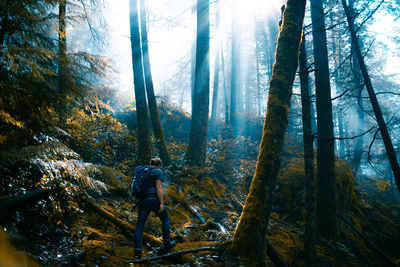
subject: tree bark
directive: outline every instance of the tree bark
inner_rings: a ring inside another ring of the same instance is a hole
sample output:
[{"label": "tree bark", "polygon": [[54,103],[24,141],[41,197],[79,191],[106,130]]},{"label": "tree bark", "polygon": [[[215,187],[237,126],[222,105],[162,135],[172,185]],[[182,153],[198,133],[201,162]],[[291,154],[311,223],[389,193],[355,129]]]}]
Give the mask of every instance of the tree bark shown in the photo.
[{"label": "tree bark", "polygon": [[233,2],[232,11],[231,32],[232,36],[231,43],[231,77],[230,100],[230,117],[229,121],[233,131],[234,137],[237,133],[238,129],[237,112],[238,112],[237,107],[238,83],[238,66],[239,62],[238,55],[238,43],[239,41],[237,29],[237,23],[235,23],[235,1]]},{"label": "tree bark", "polygon": [[327,46],[327,42],[325,26],[325,19],[323,7],[323,1],[319,0],[310,0],[311,4],[311,12],[314,50],[315,68],[315,85],[316,91],[317,121],[318,135],[317,144],[318,148],[317,153],[317,175],[318,179],[317,202],[317,236],[329,239],[334,239],[337,234],[337,227],[335,195],[335,186],[334,163],[335,158],[334,153],[333,124],[332,113],[331,90],[330,85]]},{"label": "tree bark", "polygon": [[[219,65],[219,60],[220,54],[219,43],[217,43],[216,46],[216,51],[214,68],[214,75],[213,90],[212,105],[212,109],[210,121],[210,135],[213,135],[215,131],[216,125],[216,120],[218,109],[218,104],[219,82],[219,74],[220,70]],[[220,1],[216,0],[216,32],[218,32],[220,18],[219,11],[219,2]]]},{"label": "tree bark", "polygon": [[225,111],[225,124],[228,125],[229,125],[229,104],[228,95],[228,91],[226,83],[226,76],[225,71],[224,56],[223,49],[221,45],[221,62],[222,72],[224,91]]},{"label": "tree bark", "polygon": [[150,136],[149,119],[146,98],[144,77],[140,34],[139,27],[138,4],[137,0],[130,0],[130,26],[132,58],[133,72],[137,116],[138,134],[138,145],[137,160],[139,164],[147,164],[151,158],[152,145],[151,143]]},{"label": "tree bark", "polygon": [[308,261],[312,263],[315,258],[316,230],[316,216],[315,212],[316,206],[316,202],[315,191],[316,189],[314,171],[314,154],[311,118],[311,104],[309,90],[309,85],[308,66],[305,43],[305,38],[303,34],[303,39],[300,48],[299,60],[301,92],[302,114],[303,135],[304,151],[305,189],[306,220],[304,234],[304,248]]},{"label": "tree bark", "polygon": [[[362,91],[364,86],[362,79],[362,75],[356,53],[355,53],[352,41],[352,57],[353,61],[352,64],[352,69],[354,76],[354,83],[355,88],[358,88],[357,95],[358,95],[357,100],[358,129],[358,134],[362,134],[364,131],[365,116],[363,108],[363,104]],[[361,162],[363,151],[364,139],[363,135],[357,138],[357,140],[354,149],[354,154],[353,159],[351,163],[351,167],[353,172],[354,179],[357,184],[358,180],[359,168]],[[355,1],[349,0],[349,8],[348,6],[350,17],[353,17],[355,13],[353,5]],[[358,41],[360,49],[363,45]]]},{"label": "tree bark", "polygon": [[61,0],[59,3],[59,13],[58,20],[59,18],[58,46],[58,66],[57,85],[57,89],[60,93],[65,91],[65,86],[67,58],[66,51],[67,53],[66,32],[66,10],[67,0]]},{"label": "tree bark", "polygon": [[202,167],[205,165],[208,134],[209,93],[209,82],[210,78],[209,67],[209,16],[209,2],[206,0],[197,0],[197,27],[196,50],[195,90],[194,91],[192,111],[191,129],[190,134],[189,144],[186,155],[186,160],[189,165]]},{"label": "tree bark", "polygon": [[347,20],[351,37],[363,77],[371,103],[377,122],[379,127],[386,151],[396,182],[397,187],[400,193],[400,168],[389,133],[378,102],[363,58],[361,52],[356,34],[354,28],[354,22],[350,15],[347,5],[346,1],[342,0],[342,4],[344,8]]},{"label": "tree bark", "polygon": [[160,117],[155,96],[151,70],[148,45],[146,19],[145,2],[144,0],[140,0],[140,18],[141,36],[143,56],[143,65],[145,81],[145,85],[147,94],[147,98],[149,106],[150,116],[156,141],[156,147],[162,160],[164,165],[167,166],[170,164],[171,160],[168,151],[167,145],[164,134],[160,119]]},{"label": "tree bark", "polygon": [[270,87],[268,99],[268,105],[259,155],[255,173],[250,187],[250,191],[248,195],[237,227],[234,234],[232,245],[233,250],[246,264],[258,266],[265,266],[265,233],[271,209],[272,193],[276,185],[276,181],[281,161],[281,152],[288,121],[292,91],[292,87],[298,64],[298,54],[304,16],[306,0],[288,0],[286,9],[284,15],[283,27],[278,39],[278,44],[276,54],[276,61],[273,68],[273,73],[270,82]]}]

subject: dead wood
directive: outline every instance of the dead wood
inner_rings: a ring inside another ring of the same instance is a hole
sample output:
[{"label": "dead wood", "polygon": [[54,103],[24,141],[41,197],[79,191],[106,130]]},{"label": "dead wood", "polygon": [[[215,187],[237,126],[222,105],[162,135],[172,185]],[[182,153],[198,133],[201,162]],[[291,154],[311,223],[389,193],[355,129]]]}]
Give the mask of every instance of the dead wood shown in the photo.
[{"label": "dead wood", "polygon": [[196,228],[203,231],[211,229],[217,230],[221,230],[220,225],[217,223],[213,221],[213,219],[209,218],[205,223],[201,224],[195,224],[186,226],[186,228]]},{"label": "dead wood", "polygon": [[10,211],[16,210],[20,208],[25,207],[26,205],[35,203],[40,200],[46,198],[51,195],[56,193],[62,189],[58,187],[57,188],[51,189],[43,189],[41,188],[37,189],[21,194],[11,197],[0,202],[0,214],[4,214]]},{"label": "dead wood", "polygon": [[[135,228],[134,226],[119,218],[114,215],[113,214],[97,204],[92,200],[88,197],[85,198],[85,203],[87,206],[88,210],[93,211],[105,219],[109,221],[118,227],[122,230],[123,234],[129,238],[133,238],[133,235]],[[144,243],[148,243],[154,246],[159,246],[163,244],[163,242],[154,236],[146,233],[143,233],[143,239]]]},{"label": "dead wood", "polygon": [[391,258],[390,258],[381,250],[370,241],[368,239],[364,234],[357,229],[357,227],[352,224],[341,212],[337,211],[336,212],[338,216],[356,232],[368,245],[376,251],[389,263],[390,263],[390,266],[397,266]]},{"label": "dead wood", "polygon": [[186,203],[181,204],[188,210],[197,218],[198,218],[203,225],[204,223],[205,225],[206,221],[197,210],[193,205],[189,205]]},{"label": "dead wood", "polygon": [[161,255],[152,257],[134,260],[128,260],[124,262],[126,263],[141,263],[158,260],[165,259],[179,255],[187,253],[194,253],[204,251],[214,251],[219,249],[219,247],[200,247],[196,248],[185,250],[176,251]]},{"label": "dead wood", "polygon": [[232,196],[231,201],[231,203],[234,209],[239,216],[240,216],[243,210],[243,204],[238,200],[237,199],[235,196]]},{"label": "dead wood", "polygon": [[278,267],[285,267],[289,266],[283,259],[279,253],[272,245],[268,240],[267,238],[266,240],[267,256],[269,257],[274,264]]}]

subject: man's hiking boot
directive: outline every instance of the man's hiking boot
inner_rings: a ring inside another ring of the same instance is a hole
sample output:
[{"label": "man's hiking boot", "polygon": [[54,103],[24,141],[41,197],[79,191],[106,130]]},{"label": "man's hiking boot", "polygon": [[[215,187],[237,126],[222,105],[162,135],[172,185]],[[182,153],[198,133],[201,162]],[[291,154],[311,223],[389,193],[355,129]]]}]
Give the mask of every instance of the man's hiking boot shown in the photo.
[{"label": "man's hiking boot", "polygon": [[164,249],[168,251],[172,249],[176,244],[177,242],[174,240],[170,240],[164,243]]},{"label": "man's hiking boot", "polygon": [[135,256],[134,254],[135,259],[140,259],[142,255],[141,250],[134,250]]}]

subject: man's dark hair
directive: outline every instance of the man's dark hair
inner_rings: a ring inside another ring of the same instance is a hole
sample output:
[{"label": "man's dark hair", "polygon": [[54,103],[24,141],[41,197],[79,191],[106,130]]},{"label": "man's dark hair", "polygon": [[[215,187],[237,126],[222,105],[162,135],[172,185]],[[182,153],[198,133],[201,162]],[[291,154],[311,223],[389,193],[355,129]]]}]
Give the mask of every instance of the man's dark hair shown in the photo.
[{"label": "man's dark hair", "polygon": [[150,166],[158,166],[162,167],[163,165],[162,160],[159,158],[154,158],[150,160]]}]

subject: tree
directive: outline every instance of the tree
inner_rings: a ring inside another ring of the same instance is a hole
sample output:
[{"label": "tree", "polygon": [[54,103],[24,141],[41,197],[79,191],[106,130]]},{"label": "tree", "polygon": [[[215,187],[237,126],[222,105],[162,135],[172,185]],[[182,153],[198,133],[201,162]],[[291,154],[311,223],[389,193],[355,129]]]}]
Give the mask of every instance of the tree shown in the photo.
[{"label": "tree", "polygon": [[152,78],[150,63],[148,44],[147,34],[145,4],[145,0],[140,0],[140,16],[141,34],[141,38],[143,57],[143,65],[145,81],[145,85],[146,89],[148,102],[149,106],[150,116],[156,141],[156,148],[158,149],[160,157],[162,160],[165,166],[169,165],[171,160],[168,152],[167,145],[164,134],[160,119],[160,117],[154,92],[154,88]]},{"label": "tree", "polygon": [[302,113],[303,136],[304,150],[304,159],[305,181],[304,185],[305,189],[306,220],[304,234],[304,250],[309,261],[312,262],[315,257],[316,231],[316,225],[315,210],[316,206],[315,191],[316,188],[314,174],[314,154],[312,130],[311,104],[309,88],[308,65],[307,59],[304,32],[300,48],[299,60],[301,93]]},{"label": "tree", "polygon": [[337,229],[336,214],[335,191],[334,160],[335,162],[334,151],[333,126],[331,93],[328,60],[326,30],[325,27],[325,17],[323,7],[323,1],[319,0],[310,0],[311,4],[311,13],[313,36],[313,43],[315,66],[315,79],[318,135],[317,138],[317,176],[318,180],[317,201],[317,233],[318,237],[325,237],[332,240],[336,237]]},{"label": "tree", "polygon": [[209,4],[207,0],[197,0],[197,27],[196,50],[196,56],[195,79],[192,110],[191,130],[190,133],[189,144],[186,155],[186,160],[189,165],[199,166],[201,167],[205,165],[208,134],[209,93],[209,83],[210,79],[209,66],[209,14]]},{"label": "tree", "polygon": [[141,48],[139,27],[138,4],[137,0],[130,0],[130,26],[132,58],[135,97],[136,103],[138,133],[138,150],[137,155],[139,164],[144,164],[148,163],[151,157],[151,146],[152,148],[150,137],[149,119],[146,100],[144,76],[143,69],[142,52]]},{"label": "tree", "polygon": [[278,40],[278,44],[276,52],[276,60],[273,69],[268,99],[268,105],[259,155],[255,173],[250,187],[250,191],[246,199],[243,211],[233,237],[232,248],[235,254],[241,257],[246,263],[261,266],[265,265],[265,233],[271,209],[272,193],[275,187],[281,160],[281,153],[283,145],[284,137],[288,122],[288,118],[290,107],[290,101],[292,93],[292,87],[298,64],[298,54],[305,10],[305,0],[288,0],[286,9],[284,15],[283,25]]},{"label": "tree", "polygon": [[[4,120],[4,115],[0,120],[0,135],[8,136],[7,143],[14,143],[35,144],[38,140],[32,137],[38,136],[42,133],[49,134],[67,120],[71,106],[85,97],[91,100],[95,100],[91,96],[96,90],[89,80],[95,76],[97,80],[102,77],[105,65],[101,58],[79,50],[66,53],[65,27],[66,19],[66,1],[25,0],[21,1],[2,1],[0,11],[0,92],[0,111],[11,118]],[[77,14],[77,21],[83,17],[78,9]],[[54,28],[58,23],[60,27]],[[57,34],[60,38],[54,38]],[[62,28],[59,32],[57,28]],[[62,91],[58,89],[62,86]]]},{"label": "tree", "polygon": [[[212,105],[212,109],[210,121],[210,133],[213,134],[215,130],[216,124],[216,119],[218,107],[218,103],[219,83],[219,63],[220,51],[219,44],[217,44],[215,50],[216,55],[215,56],[215,62],[214,67],[215,65],[214,75],[213,90]],[[216,3],[216,29],[218,29],[219,25],[220,18],[219,11],[219,1],[217,0]]]},{"label": "tree", "polygon": [[238,130],[237,111],[238,113],[237,106],[237,102],[238,88],[239,88],[238,84],[239,72],[238,74],[239,56],[239,45],[238,30],[238,26],[235,19],[236,17],[235,3],[233,0],[232,12],[231,33],[232,37],[231,42],[231,84],[230,93],[231,97],[230,106],[230,115],[229,122],[232,127],[232,129],[235,136]]},{"label": "tree", "polygon": [[62,91],[66,89],[64,88],[66,65],[67,58],[66,53],[67,53],[66,30],[66,9],[67,1],[65,0],[61,0],[59,4],[59,21],[58,44],[58,61],[59,59],[58,68],[58,91],[62,92]]},{"label": "tree", "polygon": [[371,103],[382,137],[385,147],[388,158],[395,178],[397,187],[400,193],[400,168],[394,148],[384,119],[372,85],[372,83],[367,70],[358,42],[354,26],[353,18],[351,16],[345,0],[342,0],[342,4],[344,8],[347,20],[352,41],[357,57],[358,61],[363,77],[364,81]]}]

